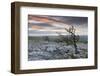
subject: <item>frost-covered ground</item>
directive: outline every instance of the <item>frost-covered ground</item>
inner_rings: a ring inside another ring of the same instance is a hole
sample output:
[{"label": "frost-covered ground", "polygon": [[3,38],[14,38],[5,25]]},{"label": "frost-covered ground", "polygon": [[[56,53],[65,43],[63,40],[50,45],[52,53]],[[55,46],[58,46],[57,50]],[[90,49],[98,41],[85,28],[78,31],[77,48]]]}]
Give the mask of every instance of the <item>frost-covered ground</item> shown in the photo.
[{"label": "frost-covered ground", "polygon": [[74,59],[83,58],[87,58],[88,57],[87,44],[88,43],[77,43],[77,45],[79,53],[77,54],[75,54],[74,46],[72,45],[67,45],[64,43],[51,42],[43,41],[39,42],[29,41],[28,52],[28,59],[29,61],[36,60],[46,60],[61,59]]}]

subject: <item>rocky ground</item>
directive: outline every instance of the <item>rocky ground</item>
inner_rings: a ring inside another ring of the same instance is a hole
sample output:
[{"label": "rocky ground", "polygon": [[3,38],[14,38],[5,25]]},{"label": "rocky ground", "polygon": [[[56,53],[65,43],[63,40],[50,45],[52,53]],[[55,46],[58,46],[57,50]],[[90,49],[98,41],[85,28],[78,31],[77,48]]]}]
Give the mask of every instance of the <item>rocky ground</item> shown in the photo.
[{"label": "rocky ground", "polygon": [[77,44],[79,53],[75,54],[75,50],[73,46],[74,45],[68,45],[68,46],[63,43],[49,42],[44,42],[34,43],[30,42],[29,45],[28,49],[29,47],[28,52],[28,59],[29,61],[36,60],[46,60],[61,59],[72,59],[87,58],[88,57],[87,46],[87,44],[81,43],[79,43]]}]

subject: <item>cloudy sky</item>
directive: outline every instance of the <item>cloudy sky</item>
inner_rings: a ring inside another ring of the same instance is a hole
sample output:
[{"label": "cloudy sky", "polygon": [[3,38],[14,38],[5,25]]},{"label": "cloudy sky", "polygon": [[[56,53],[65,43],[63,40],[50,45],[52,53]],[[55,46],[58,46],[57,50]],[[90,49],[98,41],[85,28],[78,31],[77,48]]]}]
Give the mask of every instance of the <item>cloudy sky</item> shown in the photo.
[{"label": "cloudy sky", "polygon": [[63,34],[61,35],[66,35],[70,34],[66,32],[65,29],[66,27],[67,29],[70,28],[72,26],[74,26],[76,30],[76,34],[81,35],[87,35],[88,29],[88,18],[86,17],[76,17],[62,16],[51,16],[37,15],[28,15],[28,35],[31,36],[54,36],[59,34],[57,33]]}]

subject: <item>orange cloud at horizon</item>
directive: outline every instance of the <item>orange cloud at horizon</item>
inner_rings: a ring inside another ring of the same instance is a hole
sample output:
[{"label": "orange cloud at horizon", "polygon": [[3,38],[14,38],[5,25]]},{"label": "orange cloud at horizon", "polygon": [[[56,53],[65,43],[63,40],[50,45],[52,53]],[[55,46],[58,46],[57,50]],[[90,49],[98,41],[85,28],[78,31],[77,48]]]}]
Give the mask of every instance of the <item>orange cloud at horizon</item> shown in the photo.
[{"label": "orange cloud at horizon", "polygon": [[42,27],[35,25],[31,27],[33,30],[40,29],[44,29]]},{"label": "orange cloud at horizon", "polygon": [[44,17],[33,16],[29,15],[28,18],[29,20],[33,20],[41,22],[50,23],[56,22],[48,18]]}]

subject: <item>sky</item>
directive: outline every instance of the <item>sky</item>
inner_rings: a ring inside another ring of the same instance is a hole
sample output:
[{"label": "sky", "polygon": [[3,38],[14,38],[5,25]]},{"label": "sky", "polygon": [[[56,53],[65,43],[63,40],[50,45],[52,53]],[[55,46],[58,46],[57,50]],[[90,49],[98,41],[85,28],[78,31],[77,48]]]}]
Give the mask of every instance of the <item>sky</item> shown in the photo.
[{"label": "sky", "polygon": [[76,30],[76,34],[79,35],[87,35],[88,31],[88,18],[86,17],[78,17],[64,16],[58,16],[44,15],[28,15],[28,36],[55,36],[59,35],[59,33],[63,35],[69,35],[68,31],[67,33],[65,29],[66,28],[67,29],[71,27],[71,26],[75,26],[74,27]]}]

